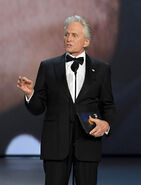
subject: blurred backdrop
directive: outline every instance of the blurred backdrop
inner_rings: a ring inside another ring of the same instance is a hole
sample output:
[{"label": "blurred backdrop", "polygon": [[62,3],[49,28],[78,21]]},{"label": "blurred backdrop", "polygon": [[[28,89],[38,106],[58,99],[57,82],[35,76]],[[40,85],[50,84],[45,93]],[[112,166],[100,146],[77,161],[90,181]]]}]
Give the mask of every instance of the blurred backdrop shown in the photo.
[{"label": "blurred backdrop", "polygon": [[31,79],[35,82],[38,68],[41,61],[53,57],[60,55],[64,53],[63,42],[63,34],[64,20],[69,16],[77,14],[83,17],[88,21],[92,28],[93,36],[91,44],[87,54],[110,63],[112,68],[112,78],[113,92],[117,109],[117,117],[113,131],[113,133],[110,137],[104,138],[103,145],[103,154],[112,155],[137,155],[141,154],[141,140],[140,136],[141,124],[141,72],[141,61],[140,63],[141,54],[140,50],[141,46],[141,27],[140,23],[141,13],[141,2],[137,0],[112,0],[89,0],[85,1],[77,0],[72,0],[68,1],[62,0],[59,1],[55,0],[41,1],[33,0],[0,0],[0,86],[0,156],[9,155],[39,155],[40,151],[40,139],[42,127],[42,123],[43,115],[39,116],[32,116],[26,109],[23,100],[23,93],[16,87],[17,81],[19,75],[25,76]]}]

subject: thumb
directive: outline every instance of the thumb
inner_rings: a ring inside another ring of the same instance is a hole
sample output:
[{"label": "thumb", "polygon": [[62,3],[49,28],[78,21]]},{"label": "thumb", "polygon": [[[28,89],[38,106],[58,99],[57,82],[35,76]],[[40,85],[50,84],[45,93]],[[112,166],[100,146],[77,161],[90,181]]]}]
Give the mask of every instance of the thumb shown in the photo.
[{"label": "thumb", "polygon": [[93,122],[97,123],[98,119],[97,118],[93,118],[90,116],[89,115],[89,119],[92,123]]}]

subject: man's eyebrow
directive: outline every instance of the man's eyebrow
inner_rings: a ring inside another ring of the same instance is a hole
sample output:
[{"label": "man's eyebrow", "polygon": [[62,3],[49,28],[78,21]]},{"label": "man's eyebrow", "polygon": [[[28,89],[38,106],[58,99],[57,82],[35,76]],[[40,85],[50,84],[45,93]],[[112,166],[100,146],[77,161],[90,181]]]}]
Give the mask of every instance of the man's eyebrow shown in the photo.
[{"label": "man's eyebrow", "polygon": [[78,36],[78,33],[74,32],[69,31],[71,32],[67,31],[65,33],[77,34]]}]

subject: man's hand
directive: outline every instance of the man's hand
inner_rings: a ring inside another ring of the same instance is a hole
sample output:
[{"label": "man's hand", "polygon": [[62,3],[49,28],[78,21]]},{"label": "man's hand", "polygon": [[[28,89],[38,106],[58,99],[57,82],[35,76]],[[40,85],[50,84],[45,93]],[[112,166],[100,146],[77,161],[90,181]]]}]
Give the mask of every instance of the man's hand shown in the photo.
[{"label": "man's hand", "polygon": [[90,121],[95,122],[96,126],[96,127],[89,132],[89,134],[95,137],[100,137],[104,135],[106,131],[108,131],[110,128],[109,123],[106,121],[95,118],[97,119],[95,119],[90,116],[90,118],[89,116]]},{"label": "man's hand", "polygon": [[30,97],[32,94],[34,90],[33,82],[30,80],[28,78],[19,76],[19,78],[17,82],[17,87],[22,90],[27,97],[27,98],[31,98]]}]

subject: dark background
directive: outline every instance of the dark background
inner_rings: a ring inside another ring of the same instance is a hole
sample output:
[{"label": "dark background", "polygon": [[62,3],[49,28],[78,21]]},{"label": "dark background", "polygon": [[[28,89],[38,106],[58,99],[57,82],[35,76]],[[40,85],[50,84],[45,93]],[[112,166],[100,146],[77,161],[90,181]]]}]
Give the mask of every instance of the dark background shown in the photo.
[{"label": "dark background", "polygon": [[118,113],[113,135],[106,141],[105,139],[104,153],[113,154],[123,154],[140,155],[141,153],[141,93],[141,23],[140,25],[141,17],[141,1],[137,0],[134,1],[130,0],[122,0],[121,3],[120,13],[119,30],[118,40],[115,53],[112,61],[112,70],[113,76],[112,74],[113,88],[115,97],[115,101],[117,105],[117,109]]},{"label": "dark background", "polygon": [[[108,60],[111,62],[112,72],[112,76],[113,92],[117,109],[117,118],[113,130],[111,137],[105,137],[103,143],[103,154],[114,155],[141,155],[141,139],[140,135],[141,129],[141,69],[141,60],[140,62],[141,54],[141,1],[137,0],[122,0],[120,3],[119,12],[118,29],[117,40],[114,51],[112,57]],[[23,134],[28,134],[33,136],[40,141],[41,132],[42,126],[42,116],[34,116],[29,113],[25,108],[24,103],[21,98],[21,102],[20,102],[13,106],[9,106],[6,110],[0,112],[0,155],[3,156],[11,140],[16,136]],[[1,108],[4,104],[0,103]],[[1,100],[3,99],[3,96],[0,96]],[[3,77],[1,74],[1,80]],[[8,91],[10,92],[10,88]]]}]

